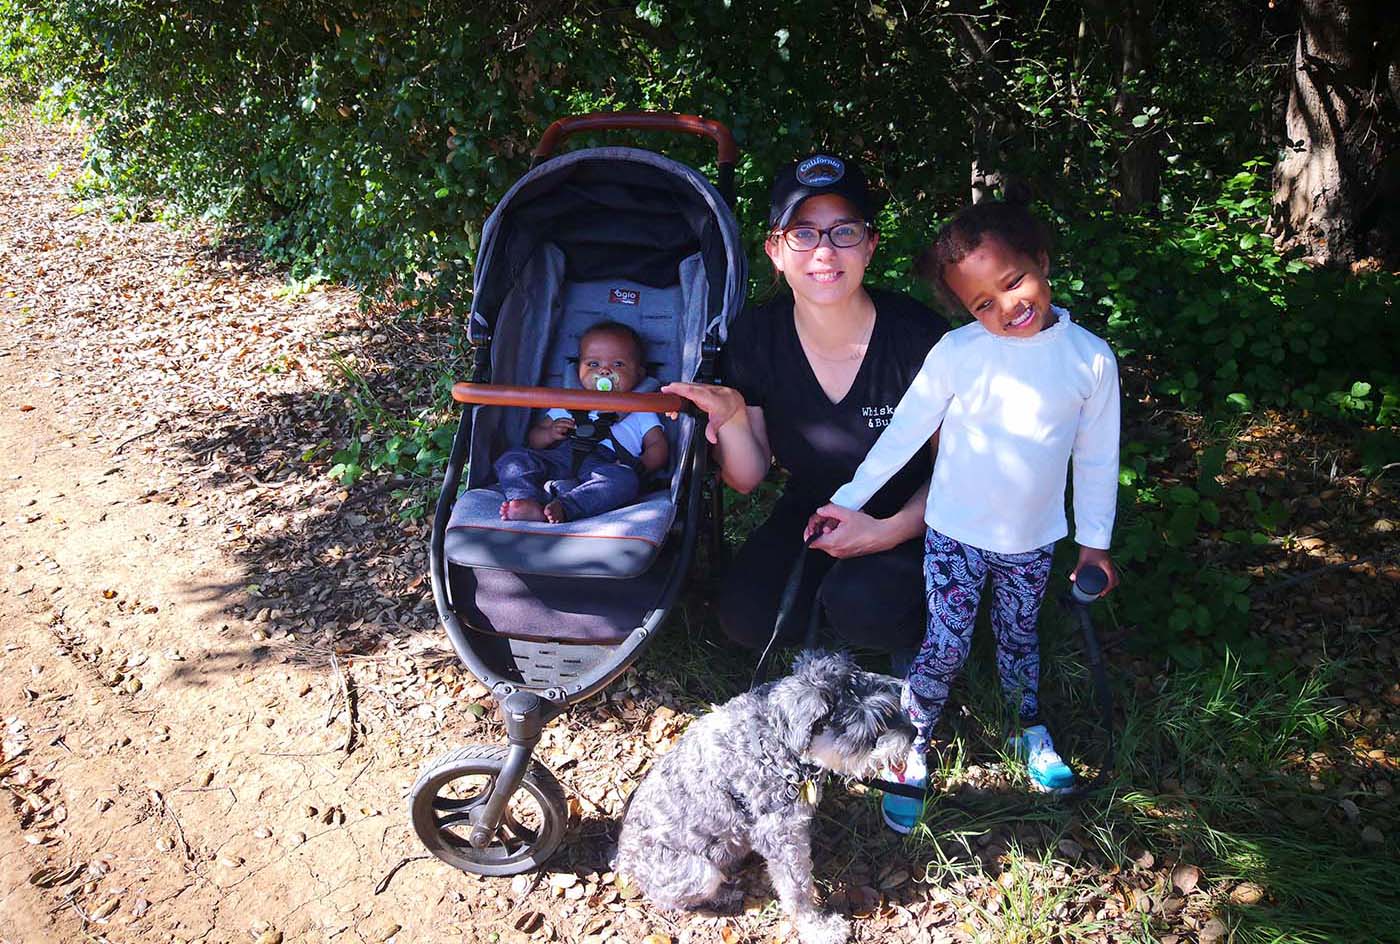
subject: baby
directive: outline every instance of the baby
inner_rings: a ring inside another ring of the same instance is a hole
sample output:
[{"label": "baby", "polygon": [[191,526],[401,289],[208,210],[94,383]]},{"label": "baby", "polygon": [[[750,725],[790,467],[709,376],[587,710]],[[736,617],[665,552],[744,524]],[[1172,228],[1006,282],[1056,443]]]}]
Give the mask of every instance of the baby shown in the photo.
[{"label": "baby", "polygon": [[[527,432],[527,447],[508,449],[494,464],[505,499],[500,508],[501,519],[558,523],[601,514],[634,501],[639,494],[642,475],[662,469],[668,461],[668,444],[658,416],[654,413],[576,412],[553,408]],[[579,343],[578,376],[584,390],[625,393],[631,391],[645,376],[642,339],[632,328],[617,322],[601,322],[586,330]]]}]

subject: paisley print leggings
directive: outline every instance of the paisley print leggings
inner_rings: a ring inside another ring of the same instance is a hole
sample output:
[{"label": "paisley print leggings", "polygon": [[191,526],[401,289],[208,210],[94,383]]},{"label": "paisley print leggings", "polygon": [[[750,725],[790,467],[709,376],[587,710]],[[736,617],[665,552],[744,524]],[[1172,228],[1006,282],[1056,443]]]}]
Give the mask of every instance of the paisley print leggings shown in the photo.
[{"label": "paisley print leggings", "polygon": [[911,666],[903,690],[903,704],[918,731],[917,746],[927,748],[932,730],[941,714],[950,690],[968,655],[983,587],[990,573],[993,594],[990,618],[996,637],[996,658],[1002,689],[1008,703],[1016,708],[1023,724],[1036,723],[1039,664],[1037,617],[1051,568],[1053,543],[1025,553],[1003,554],[972,548],[929,528],[925,542],[924,570],[929,629]]}]

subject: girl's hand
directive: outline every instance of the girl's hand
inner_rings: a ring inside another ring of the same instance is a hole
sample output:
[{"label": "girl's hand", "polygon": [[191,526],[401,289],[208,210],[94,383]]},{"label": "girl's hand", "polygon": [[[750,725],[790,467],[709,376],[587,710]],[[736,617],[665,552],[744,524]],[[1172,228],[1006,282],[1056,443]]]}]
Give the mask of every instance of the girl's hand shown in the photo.
[{"label": "girl's hand", "polygon": [[[1081,546],[1078,561],[1074,569],[1075,574],[1085,565],[1090,564],[1098,566],[1106,573],[1108,580],[1106,588],[1100,596],[1107,596],[1120,582],[1111,558],[1107,550],[1086,547]],[[1073,572],[1070,579],[1074,579]]]},{"label": "girl's hand", "polygon": [[660,392],[679,396],[688,400],[707,415],[706,436],[711,444],[718,443],[718,430],[747,407],[743,397],[736,389],[719,385],[672,382],[662,387]]},{"label": "girl's hand", "polygon": [[811,547],[820,550],[835,558],[858,557],[888,549],[890,545],[883,530],[886,519],[876,519],[867,514],[833,504],[827,504],[819,509],[810,519],[804,531],[804,540],[821,531],[821,536],[811,543]]}]

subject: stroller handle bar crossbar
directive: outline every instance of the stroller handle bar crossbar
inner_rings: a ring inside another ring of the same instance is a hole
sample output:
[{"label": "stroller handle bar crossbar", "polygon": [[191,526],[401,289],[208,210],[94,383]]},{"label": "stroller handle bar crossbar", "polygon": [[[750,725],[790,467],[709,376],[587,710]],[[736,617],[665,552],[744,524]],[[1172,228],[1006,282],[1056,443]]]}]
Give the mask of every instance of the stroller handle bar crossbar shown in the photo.
[{"label": "stroller handle bar crossbar", "polygon": [[635,412],[678,413],[688,408],[688,401],[676,395],[657,393],[625,393],[597,392],[589,390],[457,382],[452,389],[453,400],[461,403],[508,407],[525,407],[541,409],[556,408],[605,412]]},{"label": "stroller handle bar crossbar", "polygon": [[601,112],[562,118],[555,121],[547,128],[532,156],[532,166],[550,158],[563,140],[572,134],[596,130],[650,130],[692,134],[711,138],[718,148],[718,165],[732,167],[737,163],[738,149],[732,134],[726,126],[715,120],[687,114],[654,112]]}]

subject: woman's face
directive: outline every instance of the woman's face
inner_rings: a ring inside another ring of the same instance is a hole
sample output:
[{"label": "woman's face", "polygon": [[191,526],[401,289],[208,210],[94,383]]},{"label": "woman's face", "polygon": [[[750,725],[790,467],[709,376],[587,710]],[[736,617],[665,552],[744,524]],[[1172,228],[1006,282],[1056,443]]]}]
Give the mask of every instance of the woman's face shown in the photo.
[{"label": "woman's face", "polygon": [[[875,232],[868,230],[865,239],[855,246],[840,249],[833,245],[828,234],[824,234],[816,248],[808,251],[796,251],[790,248],[779,232],[765,241],[765,249],[776,270],[785,277],[795,296],[812,304],[827,305],[843,303],[859,290],[865,270],[873,255],[877,241]],[[865,222],[854,206],[844,198],[836,195],[818,195],[805,200],[793,215],[787,228],[808,227],[824,230],[842,223]]]}]

